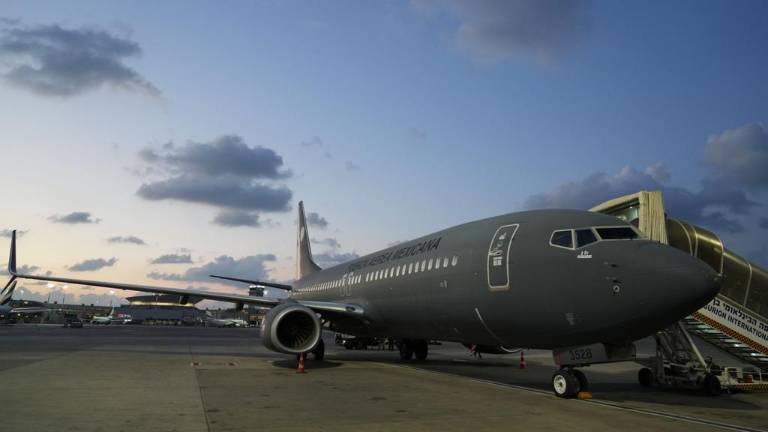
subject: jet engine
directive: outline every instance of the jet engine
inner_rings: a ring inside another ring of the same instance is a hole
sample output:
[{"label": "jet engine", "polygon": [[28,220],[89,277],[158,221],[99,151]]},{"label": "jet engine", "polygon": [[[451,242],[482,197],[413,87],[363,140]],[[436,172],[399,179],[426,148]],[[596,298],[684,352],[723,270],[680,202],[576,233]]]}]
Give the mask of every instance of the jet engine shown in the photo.
[{"label": "jet engine", "polygon": [[[496,346],[492,345],[477,345],[476,350],[481,353],[494,354],[512,354],[521,351],[521,348],[508,347],[501,345]],[[472,344],[463,343],[463,345],[471,350]]]},{"label": "jet engine", "polygon": [[272,308],[266,315],[262,327],[261,333],[264,345],[269,349],[278,352],[288,354],[297,354],[312,350],[318,342],[321,336],[321,323],[314,311],[294,301],[289,301]]}]

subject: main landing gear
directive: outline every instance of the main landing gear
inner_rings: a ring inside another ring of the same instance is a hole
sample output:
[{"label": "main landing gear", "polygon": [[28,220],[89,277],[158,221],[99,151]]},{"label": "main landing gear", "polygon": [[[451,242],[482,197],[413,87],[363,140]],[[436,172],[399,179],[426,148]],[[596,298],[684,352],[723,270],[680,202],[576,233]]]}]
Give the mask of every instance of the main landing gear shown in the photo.
[{"label": "main landing gear", "polygon": [[404,339],[399,341],[398,345],[400,357],[401,360],[408,361],[414,358],[417,360],[422,361],[426,359],[428,355],[428,340],[420,340]]},{"label": "main landing gear", "polygon": [[579,392],[585,392],[589,391],[589,383],[584,373],[579,370],[571,368],[563,368],[554,373],[552,377],[552,382],[554,393],[557,396],[563,398],[569,398],[576,397]]}]

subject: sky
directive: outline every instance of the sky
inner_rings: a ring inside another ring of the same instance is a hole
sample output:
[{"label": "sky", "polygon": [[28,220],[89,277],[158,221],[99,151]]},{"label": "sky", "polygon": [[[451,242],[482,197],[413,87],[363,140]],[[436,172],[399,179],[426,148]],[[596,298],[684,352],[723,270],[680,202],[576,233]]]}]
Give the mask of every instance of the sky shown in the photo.
[{"label": "sky", "polygon": [[[5,189],[0,222],[0,245],[8,245],[9,229],[19,229],[18,258],[28,271],[74,277],[237,292],[246,286],[213,283],[210,273],[286,282],[293,278],[298,200],[305,201],[316,259],[325,267],[462,222],[532,208],[588,208],[604,200],[643,189],[664,191],[667,213],[719,233],[728,248],[768,268],[768,26],[768,3],[761,1],[647,1],[639,2],[523,0],[304,1],[154,2],[102,1],[0,1],[0,181]],[[105,304],[131,294],[95,288],[24,283],[22,298],[44,298]]]}]

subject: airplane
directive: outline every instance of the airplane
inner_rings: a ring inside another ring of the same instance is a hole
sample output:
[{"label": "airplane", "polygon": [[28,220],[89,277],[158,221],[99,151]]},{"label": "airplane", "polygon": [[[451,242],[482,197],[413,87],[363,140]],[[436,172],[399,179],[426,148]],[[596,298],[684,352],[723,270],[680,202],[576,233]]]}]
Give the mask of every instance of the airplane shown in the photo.
[{"label": "airplane", "polygon": [[114,316],[114,308],[112,308],[107,316],[93,316],[91,320],[91,324],[93,324],[110,325],[114,319],[116,319]]},{"label": "airplane", "polygon": [[206,321],[207,325],[213,327],[247,327],[248,323],[244,320],[240,319],[228,319],[208,318]]},{"label": "airplane", "polygon": [[269,308],[260,331],[266,348],[281,353],[302,356],[311,352],[318,361],[324,358],[323,328],[357,336],[389,337],[398,340],[401,360],[427,359],[429,340],[451,341],[483,347],[547,349],[557,350],[587,346],[566,351],[583,362],[563,362],[551,379],[555,396],[574,397],[589,386],[585,375],[576,367],[600,361],[589,347],[597,343],[610,353],[633,347],[632,342],[667,327],[705,305],[718,293],[721,277],[701,261],[674,248],[645,238],[631,224],[612,216],[580,210],[534,210],[507,214],[466,223],[411,240],[323,270],[313,261],[303,203],[298,204],[296,280],[290,285],[243,279],[237,281],[287,290],[288,298],[273,298],[122,283],[20,274],[16,271],[15,233],[12,237],[8,270],[12,279],[20,278],[178,295],[184,304],[190,296],[234,303],[239,310],[246,304]]},{"label": "airplane", "polygon": [[10,318],[12,314],[34,313],[43,312],[51,310],[50,308],[37,306],[31,307],[12,307],[10,305],[17,281],[12,278],[0,292],[0,320],[6,321]]}]

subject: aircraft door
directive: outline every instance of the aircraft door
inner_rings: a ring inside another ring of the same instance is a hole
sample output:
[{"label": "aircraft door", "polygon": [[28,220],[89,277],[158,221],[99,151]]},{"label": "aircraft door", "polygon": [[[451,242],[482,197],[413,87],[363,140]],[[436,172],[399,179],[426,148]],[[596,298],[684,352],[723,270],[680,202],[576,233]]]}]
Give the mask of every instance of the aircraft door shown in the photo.
[{"label": "aircraft door", "polygon": [[520,224],[511,224],[499,227],[496,231],[491,241],[488,252],[487,261],[487,282],[490,291],[504,291],[509,290],[510,286],[509,263],[509,254],[512,240]]}]

